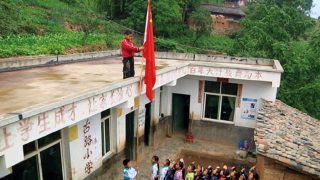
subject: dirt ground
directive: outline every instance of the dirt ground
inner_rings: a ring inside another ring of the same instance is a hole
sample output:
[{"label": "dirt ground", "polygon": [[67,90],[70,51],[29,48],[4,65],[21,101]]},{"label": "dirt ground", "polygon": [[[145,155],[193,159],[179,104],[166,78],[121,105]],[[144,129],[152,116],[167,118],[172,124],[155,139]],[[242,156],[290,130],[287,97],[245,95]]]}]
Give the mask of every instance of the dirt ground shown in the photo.
[{"label": "dirt ground", "polygon": [[248,170],[256,163],[249,161],[245,159],[237,159],[231,156],[225,155],[216,155],[204,152],[200,152],[191,150],[182,149],[178,156],[179,157],[184,159],[186,166],[187,166],[193,162],[195,162],[195,165],[200,165],[204,167],[208,167],[210,165],[213,167],[219,166],[222,167],[226,164],[230,168],[234,166],[235,168],[239,170],[243,168],[247,168],[245,169]]}]

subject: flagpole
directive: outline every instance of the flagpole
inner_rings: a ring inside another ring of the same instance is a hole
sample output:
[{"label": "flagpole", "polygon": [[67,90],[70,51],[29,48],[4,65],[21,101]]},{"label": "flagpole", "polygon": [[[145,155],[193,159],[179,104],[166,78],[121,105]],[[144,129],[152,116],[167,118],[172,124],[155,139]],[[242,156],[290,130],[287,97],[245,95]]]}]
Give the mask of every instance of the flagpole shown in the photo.
[{"label": "flagpole", "polygon": [[[140,167],[139,166],[139,120],[140,108],[141,96],[143,83],[142,82],[143,77],[142,77],[144,61],[144,57],[142,55],[141,65],[140,76],[139,87],[139,91],[138,102],[139,100],[137,111],[138,111],[137,114],[137,128],[136,137],[137,135],[136,144],[137,144],[136,149],[136,166]],[[138,173],[137,178],[138,179],[139,179],[138,175],[139,175]]]}]

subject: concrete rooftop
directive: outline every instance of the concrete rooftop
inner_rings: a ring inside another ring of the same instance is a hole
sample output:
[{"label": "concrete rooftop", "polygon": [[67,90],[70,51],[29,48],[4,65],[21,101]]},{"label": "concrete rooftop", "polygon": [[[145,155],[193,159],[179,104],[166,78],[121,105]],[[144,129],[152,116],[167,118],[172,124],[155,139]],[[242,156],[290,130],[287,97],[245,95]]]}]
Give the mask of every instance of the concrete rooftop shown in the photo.
[{"label": "concrete rooftop", "polygon": [[[122,57],[111,57],[95,60],[44,67],[40,67],[29,69],[0,73],[0,116],[8,113],[19,112],[26,108],[39,104],[56,102],[59,99],[66,96],[77,96],[82,93],[92,91],[118,83],[122,80]],[[185,64],[186,65],[191,63],[221,67],[252,69],[264,71],[274,71],[281,72],[282,70],[280,65],[280,70],[274,65],[269,64],[260,65],[251,63],[235,63],[216,61],[204,61],[180,60],[172,58],[174,59],[156,59],[156,65],[158,70]],[[136,76],[139,76],[140,72],[141,58],[136,56],[135,63]]]}]

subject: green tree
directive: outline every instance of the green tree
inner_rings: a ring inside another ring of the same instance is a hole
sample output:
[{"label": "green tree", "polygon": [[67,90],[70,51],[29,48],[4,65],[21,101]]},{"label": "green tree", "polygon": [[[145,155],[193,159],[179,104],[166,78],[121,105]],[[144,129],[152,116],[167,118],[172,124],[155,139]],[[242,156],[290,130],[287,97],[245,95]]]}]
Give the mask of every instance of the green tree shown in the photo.
[{"label": "green tree", "polygon": [[213,20],[212,20],[210,12],[208,10],[200,8],[197,9],[191,13],[190,18],[191,24],[192,22],[191,28],[193,29],[195,36],[193,43],[193,47],[199,39],[203,36],[210,36],[211,32],[212,34],[213,24]]},{"label": "green tree", "polygon": [[238,33],[233,48],[229,53],[244,56],[249,56],[275,59],[279,59],[285,71],[282,75],[281,85],[279,91],[278,98],[288,104],[310,114],[311,115],[320,119],[320,114],[318,110],[320,107],[320,103],[319,99],[320,95],[320,77],[318,73],[320,70],[320,37],[319,32],[312,33],[311,43],[299,41],[300,37],[304,36],[308,30],[314,27],[314,21],[308,15],[310,8],[310,1],[290,0],[261,0],[250,6],[248,16],[240,22],[242,27]]},{"label": "green tree", "polygon": [[[159,35],[168,36],[171,29],[173,27],[181,21],[180,11],[180,7],[177,1],[175,0],[159,0],[157,1],[152,1],[152,12],[154,27],[154,31],[156,35]],[[147,1],[145,0],[135,0],[131,5],[127,7],[127,12],[129,12],[129,17],[123,21],[122,22],[127,25],[141,32],[143,32],[145,27],[145,21],[147,9]],[[176,32],[175,32],[171,34],[178,33]]]}]

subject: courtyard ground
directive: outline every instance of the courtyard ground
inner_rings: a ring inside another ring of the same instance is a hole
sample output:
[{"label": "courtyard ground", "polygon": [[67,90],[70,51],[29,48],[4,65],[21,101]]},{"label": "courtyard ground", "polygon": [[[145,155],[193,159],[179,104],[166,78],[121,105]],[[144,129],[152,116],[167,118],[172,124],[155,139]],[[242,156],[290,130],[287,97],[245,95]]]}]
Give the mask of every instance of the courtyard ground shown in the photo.
[{"label": "courtyard ground", "polygon": [[[168,137],[164,139],[160,142],[158,146],[145,146],[140,154],[140,159],[139,166],[140,170],[139,179],[142,180],[147,180],[151,179],[151,159],[153,155],[159,156],[160,162],[160,167],[162,167],[162,163],[166,158],[170,158],[176,160],[180,158],[184,158],[187,165],[193,161],[203,166],[209,166],[207,165],[217,166],[221,166],[225,164],[229,166],[236,166],[237,168],[246,167],[250,167],[255,164],[256,160],[255,158],[249,157],[246,159],[242,159],[235,154],[237,147],[227,144],[229,143],[223,144],[215,143],[211,141],[206,141],[194,139],[194,143],[185,143],[184,138],[185,138],[184,133],[175,133],[172,137]],[[102,180],[109,179],[114,176],[115,180],[119,180],[123,179],[122,171],[123,172],[122,159],[118,158],[117,162],[112,162],[113,166],[118,167],[115,169],[114,167],[105,169],[94,173],[96,174],[87,178],[93,179],[97,179]],[[112,171],[113,176],[110,176],[110,173],[106,173],[107,170]],[[133,166],[136,166],[136,162],[134,160]]]}]

